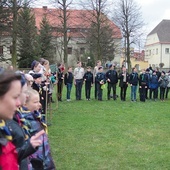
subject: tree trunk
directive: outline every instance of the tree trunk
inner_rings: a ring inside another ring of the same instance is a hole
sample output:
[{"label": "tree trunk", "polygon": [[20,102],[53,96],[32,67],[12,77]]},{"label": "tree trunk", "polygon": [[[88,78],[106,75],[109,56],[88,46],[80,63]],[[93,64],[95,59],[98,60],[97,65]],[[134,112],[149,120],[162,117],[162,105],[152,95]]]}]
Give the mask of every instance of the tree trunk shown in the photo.
[{"label": "tree trunk", "polygon": [[12,64],[15,69],[17,65],[17,4],[16,0],[14,0],[12,12],[13,12],[13,23],[12,38]]}]

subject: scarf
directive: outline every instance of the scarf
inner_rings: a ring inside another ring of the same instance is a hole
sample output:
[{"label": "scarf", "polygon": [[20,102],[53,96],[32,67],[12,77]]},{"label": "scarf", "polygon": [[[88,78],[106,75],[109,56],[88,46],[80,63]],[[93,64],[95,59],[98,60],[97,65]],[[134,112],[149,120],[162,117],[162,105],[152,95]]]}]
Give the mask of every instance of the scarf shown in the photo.
[{"label": "scarf", "polygon": [[11,141],[12,141],[12,136],[10,132],[10,131],[6,125],[4,120],[0,120],[0,129],[2,133],[5,137],[7,139]]}]

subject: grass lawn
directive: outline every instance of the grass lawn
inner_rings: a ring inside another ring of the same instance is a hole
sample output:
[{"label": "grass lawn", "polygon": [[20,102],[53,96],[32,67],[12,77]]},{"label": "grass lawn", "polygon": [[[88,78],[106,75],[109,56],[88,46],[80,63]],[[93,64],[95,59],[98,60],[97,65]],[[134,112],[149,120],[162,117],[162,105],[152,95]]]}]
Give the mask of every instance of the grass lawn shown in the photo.
[{"label": "grass lawn", "polygon": [[[54,159],[58,170],[170,170],[170,99],[164,102],[156,101],[137,102],[130,102],[130,88],[129,86],[126,102],[121,102],[119,97],[115,102],[114,100],[106,101],[106,95],[103,96],[104,101],[100,101],[94,100],[94,89],[92,89],[92,101],[86,101],[83,93],[83,100],[79,101],[75,101],[75,92],[73,88],[72,93],[72,102],[66,102],[65,87],[63,94],[63,101],[58,103],[58,109],[56,109],[56,103],[53,104],[53,114],[51,122],[53,126],[49,126],[49,135],[52,153]],[[119,96],[119,88],[117,88],[117,93]],[[106,94],[106,89],[104,89],[104,93]]]}]

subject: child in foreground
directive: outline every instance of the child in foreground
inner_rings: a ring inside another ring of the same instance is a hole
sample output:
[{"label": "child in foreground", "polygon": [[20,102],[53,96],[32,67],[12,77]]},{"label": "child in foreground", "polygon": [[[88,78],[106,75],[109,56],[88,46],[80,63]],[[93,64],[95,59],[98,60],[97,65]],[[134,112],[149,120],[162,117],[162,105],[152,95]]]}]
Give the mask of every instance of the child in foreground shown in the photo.
[{"label": "child in foreground", "polygon": [[[46,124],[42,121],[41,116],[41,115],[38,111],[40,108],[41,107],[39,95],[37,91],[30,88],[29,90],[28,88],[28,96],[23,112],[24,118],[26,119],[28,127],[29,127],[29,133],[32,135],[30,136],[35,135],[35,134],[43,129],[46,131],[46,133],[41,136],[42,144],[35,153],[30,156],[30,159],[33,166],[35,170],[54,170],[56,169],[52,158],[50,148],[47,134],[47,128]],[[37,165],[37,159],[39,163]],[[33,163],[36,162],[35,164]]]}]

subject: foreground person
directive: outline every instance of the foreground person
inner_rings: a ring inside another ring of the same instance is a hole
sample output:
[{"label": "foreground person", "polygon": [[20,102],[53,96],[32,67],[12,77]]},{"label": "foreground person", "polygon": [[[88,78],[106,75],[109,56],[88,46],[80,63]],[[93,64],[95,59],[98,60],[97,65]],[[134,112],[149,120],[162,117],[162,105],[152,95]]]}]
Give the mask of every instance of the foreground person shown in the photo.
[{"label": "foreground person", "polygon": [[39,137],[45,132],[42,131],[29,139],[29,136],[27,128],[25,124],[25,121],[22,115],[22,111],[21,113],[22,107],[25,103],[27,95],[27,84],[24,75],[21,75],[21,80],[20,82],[22,87],[19,99],[20,101],[20,105],[14,115],[14,116],[13,120],[8,120],[6,123],[8,127],[10,130],[12,137],[12,142],[15,146],[17,150],[18,154],[18,158],[19,168],[21,170],[32,170],[32,166],[28,158],[28,156],[32,154],[37,151],[37,147],[42,143],[40,139],[39,141]]},{"label": "foreground person", "polygon": [[[31,136],[35,136],[34,135],[42,130],[44,130],[47,132],[47,128],[46,124],[42,121],[41,116],[41,115],[38,111],[41,105],[40,102],[40,100],[38,92],[32,89],[29,89],[28,92],[28,97],[26,102],[25,107],[23,111],[24,118],[26,119],[27,124],[29,127],[29,133]],[[40,139],[42,142],[42,144],[41,144],[36,152],[30,156],[30,159],[33,165],[34,169],[35,170],[55,170],[55,166],[52,158],[49,143],[47,133],[44,133],[41,137],[40,135]]]},{"label": "foreground person", "polygon": [[0,72],[0,152],[0,169],[3,170],[17,170],[19,169],[16,149],[12,142],[11,143],[12,137],[8,128],[6,125],[5,121],[9,119],[12,119],[15,112],[17,108],[20,104],[19,95],[20,97],[21,88],[21,84],[20,82],[21,76],[14,73],[15,72],[9,71],[5,71],[1,69]]}]

